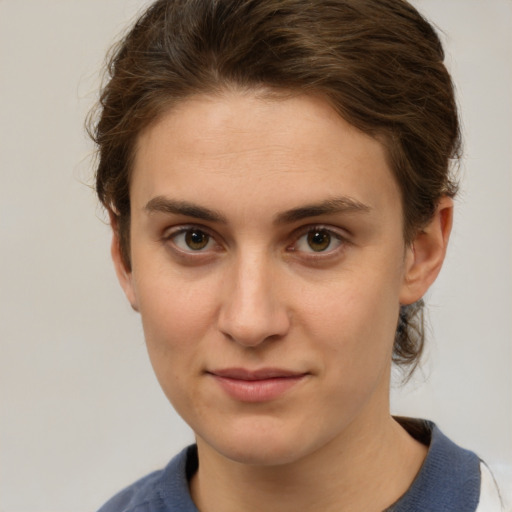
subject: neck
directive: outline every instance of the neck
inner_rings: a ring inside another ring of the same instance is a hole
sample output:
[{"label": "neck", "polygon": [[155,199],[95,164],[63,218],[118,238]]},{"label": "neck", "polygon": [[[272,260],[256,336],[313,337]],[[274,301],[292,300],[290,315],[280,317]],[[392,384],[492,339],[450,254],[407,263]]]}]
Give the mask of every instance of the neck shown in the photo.
[{"label": "neck", "polygon": [[312,454],[290,464],[274,466],[263,466],[247,465],[225,458],[202,440],[198,439],[200,467],[191,484],[191,494],[201,512],[226,512],[276,510],[284,512],[300,510],[321,510],[325,512],[360,510],[380,512],[397,500],[408,488],[417,474],[426,455],[427,449],[411,437],[387,414],[376,420],[354,422],[338,437]]}]

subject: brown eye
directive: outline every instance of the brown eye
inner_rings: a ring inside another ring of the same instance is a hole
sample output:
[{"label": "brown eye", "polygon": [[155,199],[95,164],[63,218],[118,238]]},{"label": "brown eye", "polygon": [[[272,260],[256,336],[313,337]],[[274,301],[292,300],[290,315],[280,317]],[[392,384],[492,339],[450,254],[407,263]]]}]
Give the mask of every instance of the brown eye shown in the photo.
[{"label": "brown eye", "polygon": [[307,235],[307,243],[309,247],[315,252],[320,252],[324,251],[330,247],[331,243],[331,235],[328,231],[324,230],[311,230]]},{"label": "brown eye", "polygon": [[184,234],[184,240],[187,247],[189,249],[196,251],[203,249],[209,244],[210,238],[207,234],[202,231],[195,229],[188,229]]},{"label": "brown eye", "polygon": [[336,230],[329,227],[319,226],[307,226],[303,228],[302,233],[288,249],[290,251],[307,258],[320,258],[333,257],[340,252],[346,243],[344,236]]}]

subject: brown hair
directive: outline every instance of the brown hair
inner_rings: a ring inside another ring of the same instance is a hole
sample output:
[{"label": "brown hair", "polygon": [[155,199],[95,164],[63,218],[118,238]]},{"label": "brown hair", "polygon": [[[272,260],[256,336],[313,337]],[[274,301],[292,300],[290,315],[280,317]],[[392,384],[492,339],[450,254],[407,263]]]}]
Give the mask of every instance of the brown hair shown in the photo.
[{"label": "brown hair", "polygon": [[[408,243],[432,216],[441,196],[456,194],[456,185],[450,176],[450,160],[459,156],[460,142],[459,124],[451,79],[443,63],[443,48],[432,26],[406,0],[158,0],[147,9],[124,39],[114,47],[108,66],[108,80],[102,91],[96,123],[90,119],[90,133],[99,147],[96,188],[100,200],[114,217],[125,265],[130,268],[129,230],[130,218],[130,170],[137,139],[142,131],[176,103],[193,94],[217,92],[229,87],[248,88],[265,87],[270,89],[322,95],[343,118],[364,132],[382,140],[386,146],[392,169],[401,190],[404,215],[404,238]],[[393,361],[401,365],[417,365],[424,341],[422,301],[410,306],[402,306],[396,332]]]}]

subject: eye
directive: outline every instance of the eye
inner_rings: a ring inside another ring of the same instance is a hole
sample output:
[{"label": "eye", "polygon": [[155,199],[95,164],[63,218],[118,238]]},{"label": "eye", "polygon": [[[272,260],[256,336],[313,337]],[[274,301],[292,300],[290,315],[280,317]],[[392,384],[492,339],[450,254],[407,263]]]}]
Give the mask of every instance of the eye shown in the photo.
[{"label": "eye", "polygon": [[330,253],[342,245],[343,241],[342,237],[333,231],[322,227],[315,227],[310,229],[296,240],[292,250],[308,253]]},{"label": "eye", "polygon": [[172,240],[173,244],[179,249],[186,252],[203,252],[214,247],[215,241],[210,235],[201,229],[191,227],[189,228],[183,228],[175,232],[171,233],[166,237],[168,240]]}]

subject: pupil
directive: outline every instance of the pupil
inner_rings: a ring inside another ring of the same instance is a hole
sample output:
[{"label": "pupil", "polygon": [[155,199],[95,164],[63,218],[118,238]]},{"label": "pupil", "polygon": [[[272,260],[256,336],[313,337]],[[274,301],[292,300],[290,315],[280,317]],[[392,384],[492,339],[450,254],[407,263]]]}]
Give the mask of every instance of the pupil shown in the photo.
[{"label": "pupil", "polygon": [[191,230],[186,233],[185,239],[187,244],[191,249],[198,250],[204,248],[207,244],[210,238],[204,232],[197,230]]},{"label": "pupil", "polygon": [[308,234],[308,245],[316,252],[323,251],[329,247],[331,239],[330,235],[325,231],[314,231]]}]

